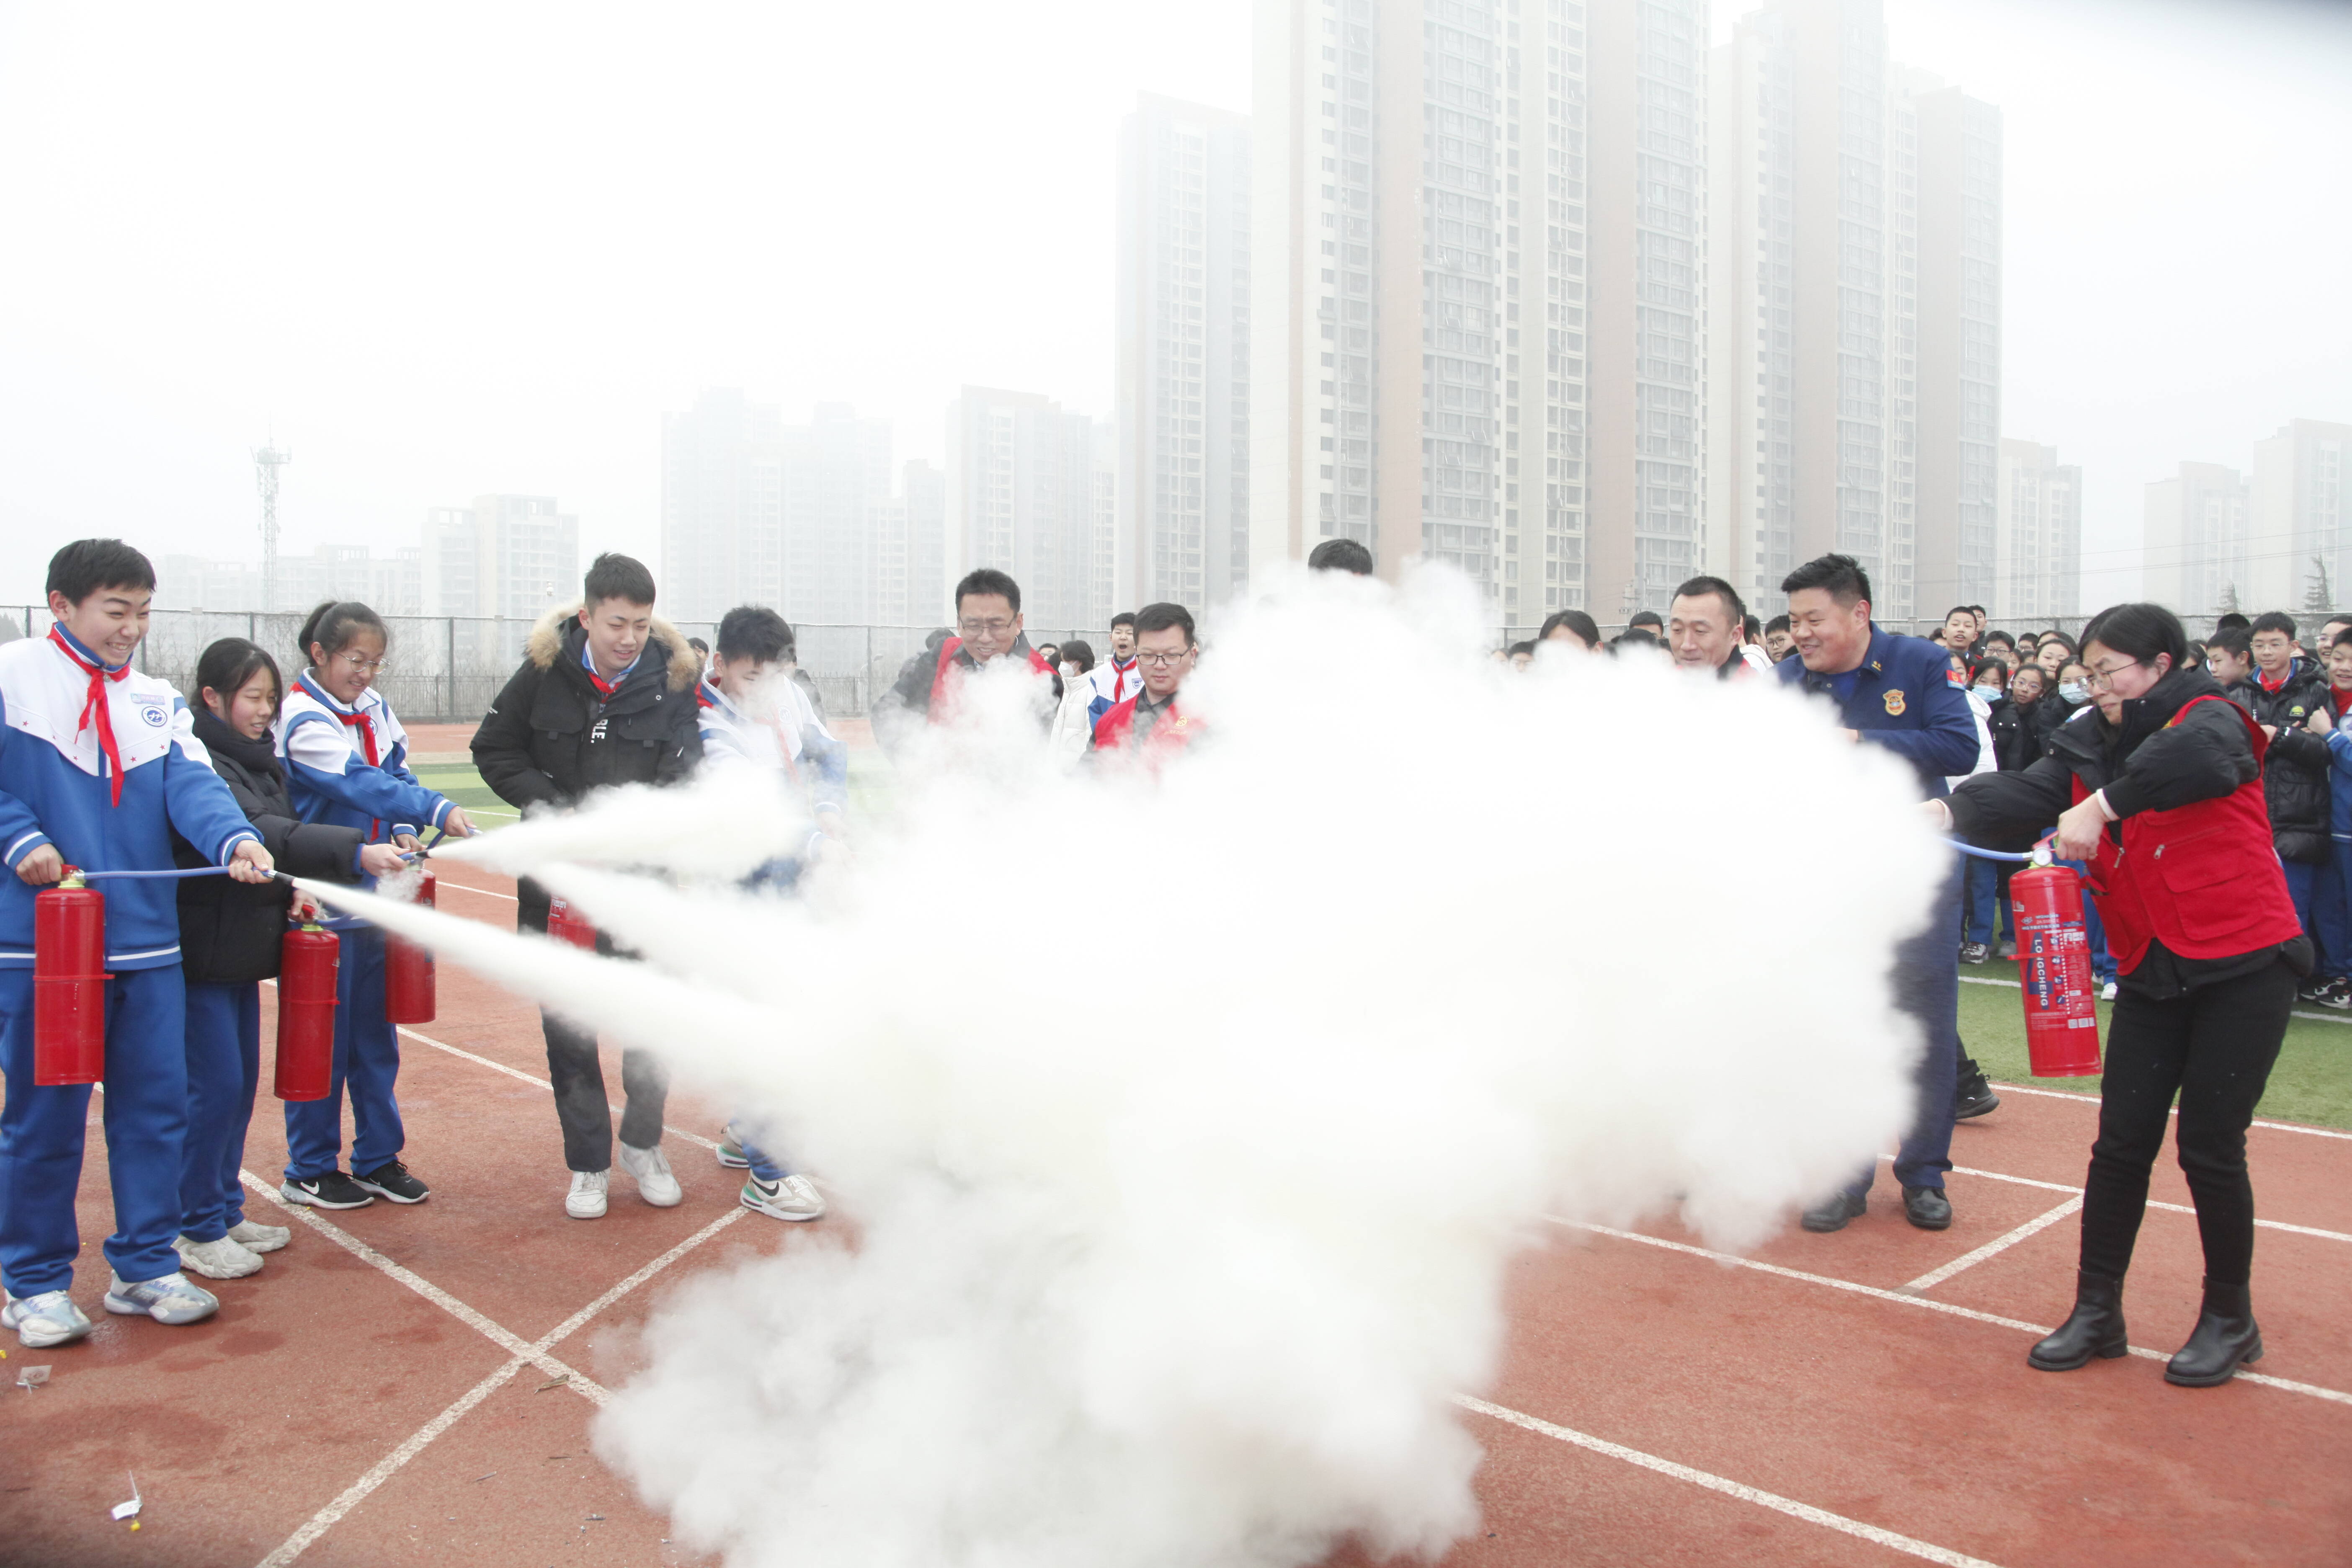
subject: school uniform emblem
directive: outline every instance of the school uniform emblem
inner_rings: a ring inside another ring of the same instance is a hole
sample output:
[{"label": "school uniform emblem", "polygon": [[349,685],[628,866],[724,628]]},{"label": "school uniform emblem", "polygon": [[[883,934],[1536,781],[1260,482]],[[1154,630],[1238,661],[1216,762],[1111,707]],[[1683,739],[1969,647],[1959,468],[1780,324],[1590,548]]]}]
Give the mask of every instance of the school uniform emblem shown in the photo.
[{"label": "school uniform emblem", "polygon": [[142,720],[150,727],[162,728],[168,722],[168,715],[163,708],[154,705],[142,705],[140,710]]},{"label": "school uniform emblem", "polygon": [[1884,696],[1885,711],[1890,716],[1902,716],[1906,710],[1906,694],[1901,689],[1887,690]]}]

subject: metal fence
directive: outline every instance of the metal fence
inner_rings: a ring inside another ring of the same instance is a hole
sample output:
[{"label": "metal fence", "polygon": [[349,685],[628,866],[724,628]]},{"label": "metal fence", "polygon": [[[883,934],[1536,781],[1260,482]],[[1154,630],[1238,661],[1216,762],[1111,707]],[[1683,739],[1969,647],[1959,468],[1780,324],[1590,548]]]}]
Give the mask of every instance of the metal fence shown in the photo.
[{"label": "metal fence", "polygon": [[[519,620],[436,616],[388,616],[387,663],[375,682],[405,723],[478,722],[518,666],[532,623]],[[804,625],[795,626],[801,667],[813,677],[829,715],[863,717],[937,627]],[[223,637],[245,637],[269,650],[284,666],[294,667],[303,614],[156,610],[133,663],[142,672],[158,676],[186,694],[203,649]],[[52,618],[44,605],[0,607],[0,641],[47,634]],[[1030,629],[1033,645],[1081,637],[1107,651],[1107,634]],[[677,622],[681,634],[715,641],[715,622]]]}]

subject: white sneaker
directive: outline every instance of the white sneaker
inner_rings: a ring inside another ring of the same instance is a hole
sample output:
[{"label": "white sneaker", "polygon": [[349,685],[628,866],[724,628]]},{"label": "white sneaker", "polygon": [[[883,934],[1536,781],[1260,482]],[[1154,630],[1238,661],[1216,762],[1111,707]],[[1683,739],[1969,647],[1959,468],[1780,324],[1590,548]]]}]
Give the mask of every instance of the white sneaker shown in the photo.
[{"label": "white sneaker", "polygon": [[217,1280],[243,1278],[260,1271],[265,1259],[226,1235],[215,1240],[199,1242],[183,1234],[174,1239],[173,1247],[186,1268],[205,1278]]},{"label": "white sneaker", "polygon": [[25,1349],[46,1349],[79,1340],[91,1331],[92,1323],[71,1300],[66,1290],[54,1290],[22,1299],[8,1297],[0,1311],[0,1326],[16,1331]]},{"label": "white sneaker", "polygon": [[2100,999],[2111,1003],[2116,999],[2118,987],[2116,982],[2111,981],[2105,984],[2101,991]]},{"label": "white sneaker", "polygon": [[606,1214],[609,1171],[573,1172],[565,1202],[566,1213],[575,1219],[593,1219],[602,1217]]},{"label": "white sneaker", "polygon": [[290,1228],[263,1225],[250,1221],[242,1221],[228,1230],[227,1237],[251,1253],[264,1254],[283,1248],[290,1240]]},{"label": "white sneaker", "polygon": [[800,1222],[821,1218],[826,1211],[825,1202],[812,1182],[804,1175],[788,1174],[772,1184],[761,1183],[755,1175],[748,1178],[739,1195],[743,1206],[782,1220]]},{"label": "white sneaker", "polygon": [[675,1206],[682,1201],[682,1187],[675,1176],[665,1153],[658,1146],[642,1150],[620,1142],[618,1146],[620,1164],[636,1178],[643,1200],[655,1206]]},{"label": "white sneaker", "polygon": [[176,1326],[193,1323],[212,1316],[218,1309],[218,1298],[188,1281],[183,1274],[176,1272],[148,1280],[130,1283],[115,1273],[102,1304],[109,1312],[120,1315],[145,1315],[163,1324]]}]

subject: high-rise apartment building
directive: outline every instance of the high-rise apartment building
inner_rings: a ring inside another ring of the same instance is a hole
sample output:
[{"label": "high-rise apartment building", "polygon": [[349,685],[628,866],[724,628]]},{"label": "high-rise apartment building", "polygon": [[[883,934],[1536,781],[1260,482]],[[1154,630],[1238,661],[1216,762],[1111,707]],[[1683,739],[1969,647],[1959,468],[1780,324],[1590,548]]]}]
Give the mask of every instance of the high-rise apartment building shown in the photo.
[{"label": "high-rise apartment building", "polygon": [[2233,607],[2251,613],[2286,606],[2249,597],[2249,489],[2241,473],[2212,463],[2182,463],[2175,476],[2147,484],[2145,490],[2142,593],[2182,615],[2205,615]]},{"label": "high-rise apartment building", "polygon": [[657,579],[661,607],[673,620],[712,621],[738,604],[780,605],[782,597],[782,424],[775,407],[752,403],[738,389],[705,389],[689,413],[664,415],[662,450],[662,554]]},{"label": "high-rise apartment building", "polygon": [[480,658],[496,663],[519,658],[531,625],[549,609],[578,603],[582,576],[576,518],[561,512],[552,497],[495,494],[477,497],[468,508],[432,508],[426,520],[421,565],[422,596],[426,613],[478,620],[467,642]]},{"label": "high-rise apartment building", "polygon": [[1451,563],[1479,584],[1498,623],[1530,626],[1552,607],[1586,607],[1605,622],[1664,603],[1698,562],[1703,494],[1706,0],[1297,0],[1260,7],[1254,141],[1252,563],[1298,559],[1326,536],[1369,543],[1385,575],[1421,557]]},{"label": "high-rise apartment building", "polygon": [[1031,626],[1062,631],[1106,627],[1109,614],[1109,521],[1097,500],[1095,422],[1041,395],[967,386],[950,411],[947,437],[946,513],[951,577],[984,565],[1009,572],[1023,588],[1024,617]]},{"label": "high-rise apartment building", "polygon": [[[425,613],[424,551],[415,546],[396,547],[388,556],[373,555],[367,545],[321,544],[306,555],[282,554],[279,563],[279,613],[303,614],[323,599],[363,601],[383,615],[408,616]],[[262,609],[260,572],[256,564],[167,554],[158,563],[157,607],[252,614]]]},{"label": "high-rise apartment building", "polygon": [[1873,574],[1882,620],[1938,616],[1950,603],[1990,603],[1996,568],[1999,451],[2001,124],[1998,110],[1888,59],[1878,0],[1778,0],[1738,20],[1732,40],[1714,51],[1710,89],[1709,324],[1711,334],[1708,563],[1767,613],[1780,606],[1779,581],[1798,563],[1832,550],[1854,554]]},{"label": "high-rise apartment building", "polygon": [[906,519],[908,561],[905,594],[895,621],[877,614],[882,623],[924,627],[943,624],[951,616],[946,522],[946,474],[937,464],[915,459],[905,464],[901,478],[901,495]]},{"label": "high-rise apartment building", "polygon": [[1124,607],[1171,600],[1200,613],[1230,598],[1245,581],[1248,552],[1251,174],[1249,122],[1244,116],[1146,94],[1122,130],[1118,252],[1116,471],[1121,478],[1111,596]]},{"label": "high-rise apartment building", "polygon": [[2352,601],[2345,573],[2352,566],[2352,497],[2346,483],[2352,476],[2352,425],[2295,418],[2273,437],[2255,442],[2249,490],[2248,582],[2241,586],[2246,603],[2263,609],[2299,610],[2320,597],[2330,609]]},{"label": "high-rise apartment building", "polygon": [[2080,468],[2059,463],[2057,449],[2029,441],[2004,439],[2000,444],[1996,543],[1990,595],[1964,602],[1985,604],[1996,623],[2012,626],[2080,614],[2082,500]]},{"label": "high-rise apartment building", "polygon": [[819,404],[809,425],[783,427],[778,455],[780,483],[781,593],[772,602],[788,621],[834,625],[863,625],[874,619],[875,577],[872,513],[890,500],[891,432],[887,420],[858,418],[847,404]]},{"label": "high-rise apartment building", "polygon": [[931,511],[917,508],[886,561],[877,530],[890,528],[892,435],[887,420],[858,418],[849,405],[819,404],[807,425],[785,426],[774,407],[750,402],[740,390],[705,390],[691,412],[664,416],[662,603],[680,619],[709,621],[740,603],[770,605],[795,624],[861,625],[883,618],[886,605],[904,615],[909,593],[927,595],[940,570]]}]

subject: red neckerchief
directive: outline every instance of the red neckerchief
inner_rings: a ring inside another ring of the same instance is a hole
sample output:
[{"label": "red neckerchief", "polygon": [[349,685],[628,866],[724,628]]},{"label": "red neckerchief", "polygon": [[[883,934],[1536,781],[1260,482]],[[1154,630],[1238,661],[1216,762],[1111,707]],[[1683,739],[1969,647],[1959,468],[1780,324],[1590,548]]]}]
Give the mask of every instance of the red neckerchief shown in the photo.
[{"label": "red neckerchief", "polygon": [[101,752],[110,767],[111,805],[119,807],[123,782],[123,772],[118,742],[111,726],[110,708],[105,688],[108,681],[121,682],[131,671],[128,662],[111,670],[93,660],[83,658],[53,624],[49,633],[50,641],[89,679],[76,737],[95,720]]},{"label": "red neckerchief", "polygon": [[2352,710],[2352,689],[2335,686],[2331,683],[2330,695],[2339,715]]},{"label": "red neckerchief", "polygon": [[313,694],[326,700],[321,704],[347,728],[361,727],[365,758],[372,766],[381,766],[377,740],[372,715],[356,710],[347,714],[324,692],[323,689],[311,684]]},{"label": "red neckerchief", "polygon": [[[592,665],[583,665],[586,675],[600,696],[600,702],[608,702],[619,688],[620,681],[608,682],[597,673]],[[627,673],[624,672],[622,680],[625,680]]]},{"label": "red neckerchief", "polygon": [[[1115,676],[1115,686],[1113,699],[1115,703],[1124,700],[1124,685],[1129,672],[1138,670],[1138,658],[1131,656],[1123,666],[1114,654],[1110,661]],[[1140,678],[1138,674],[1139,690],[1140,691]]]},{"label": "red neckerchief", "polygon": [[2274,693],[2281,689],[2294,670],[2293,661],[2275,679],[2257,667],[2256,679],[2262,689],[2268,693]]}]

